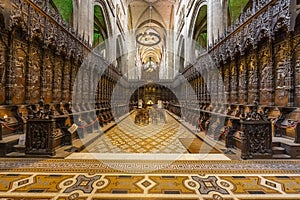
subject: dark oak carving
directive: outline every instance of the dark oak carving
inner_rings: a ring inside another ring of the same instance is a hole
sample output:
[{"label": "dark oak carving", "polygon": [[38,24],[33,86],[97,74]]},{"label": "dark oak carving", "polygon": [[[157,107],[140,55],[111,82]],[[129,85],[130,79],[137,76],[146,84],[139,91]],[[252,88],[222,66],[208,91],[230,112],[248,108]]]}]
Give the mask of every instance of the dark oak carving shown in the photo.
[{"label": "dark oak carving", "polygon": [[54,138],[57,133],[54,129],[55,125],[54,120],[50,119],[48,120],[32,119],[27,122],[26,146],[26,148],[25,153],[29,155],[46,155],[53,156],[55,155]]},{"label": "dark oak carving", "polygon": [[243,120],[242,119],[241,124],[242,137],[241,135],[242,142],[242,149],[241,158],[244,159],[255,158],[253,159],[270,158],[272,157],[272,137],[271,122],[264,121],[260,120],[259,121],[255,120],[254,121],[250,120],[248,121]]}]

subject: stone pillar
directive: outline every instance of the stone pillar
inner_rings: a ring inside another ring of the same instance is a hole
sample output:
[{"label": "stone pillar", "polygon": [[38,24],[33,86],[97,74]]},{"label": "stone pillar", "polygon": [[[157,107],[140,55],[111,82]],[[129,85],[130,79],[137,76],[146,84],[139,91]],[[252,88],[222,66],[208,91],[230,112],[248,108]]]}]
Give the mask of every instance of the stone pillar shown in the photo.
[{"label": "stone pillar", "polygon": [[207,18],[208,22],[207,29],[208,39],[208,43],[209,45],[213,44],[214,40],[218,39],[218,37],[222,35],[227,26],[228,16],[228,0],[211,0],[209,1],[208,2],[208,7]]},{"label": "stone pillar", "polygon": [[94,1],[90,0],[73,0],[73,9],[74,25],[75,29],[77,29],[79,34],[83,36],[85,40],[89,41],[89,44],[93,45],[94,25]]}]

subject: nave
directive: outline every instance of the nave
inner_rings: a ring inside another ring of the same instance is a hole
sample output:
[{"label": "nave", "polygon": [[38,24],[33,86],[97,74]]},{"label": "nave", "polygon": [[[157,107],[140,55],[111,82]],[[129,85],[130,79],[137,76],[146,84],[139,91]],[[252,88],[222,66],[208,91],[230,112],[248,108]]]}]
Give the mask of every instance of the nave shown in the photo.
[{"label": "nave", "polygon": [[0,0],[0,199],[122,199],[194,199],[270,199],[299,199],[300,117],[300,0]]}]

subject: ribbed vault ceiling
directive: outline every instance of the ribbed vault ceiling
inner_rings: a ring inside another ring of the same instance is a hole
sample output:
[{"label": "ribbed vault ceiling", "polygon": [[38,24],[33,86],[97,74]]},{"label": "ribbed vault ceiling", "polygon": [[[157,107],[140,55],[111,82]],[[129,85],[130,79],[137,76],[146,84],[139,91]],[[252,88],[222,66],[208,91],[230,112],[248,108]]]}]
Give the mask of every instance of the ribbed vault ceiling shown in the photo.
[{"label": "ribbed vault ceiling", "polygon": [[174,8],[175,0],[128,0],[129,16],[129,29],[135,31],[136,35],[143,33],[151,33],[159,35],[161,40],[158,44],[151,46],[145,46],[138,43],[138,51],[140,55],[141,61],[144,64],[150,61],[150,60],[159,64],[161,61],[162,57],[166,44],[166,35],[169,30],[174,30]]}]

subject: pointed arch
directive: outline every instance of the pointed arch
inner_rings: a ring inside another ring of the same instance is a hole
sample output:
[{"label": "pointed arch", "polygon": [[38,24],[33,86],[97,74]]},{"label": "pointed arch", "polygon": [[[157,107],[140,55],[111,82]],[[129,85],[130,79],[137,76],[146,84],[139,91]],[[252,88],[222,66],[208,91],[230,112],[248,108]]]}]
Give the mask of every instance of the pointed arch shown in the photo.
[{"label": "pointed arch", "polygon": [[113,35],[112,27],[112,23],[111,23],[109,14],[108,10],[108,6],[105,2],[107,1],[99,0],[95,0],[94,5],[95,6],[99,6],[101,9],[103,13],[104,18],[106,27],[107,29],[107,35],[108,37]]},{"label": "pointed arch", "polygon": [[189,30],[189,37],[192,37],[192,35],[194,31],[197,18],[201,8],[204,6],[207,6],[207,0],[198,0],[195,5],[194,9],[193,9],[194,11],[192,16],[190,25]]},{"label": "pointed arch", "polygon": [[206,48],[207,46],[208,41],[207,32],[207,9],[208,9],[206,0],[198,0],[195,5],[194,11],[192,16],[191,23],[189,29],[189,37],[196,41],[196,43],[200,44],[203,48]]}]

